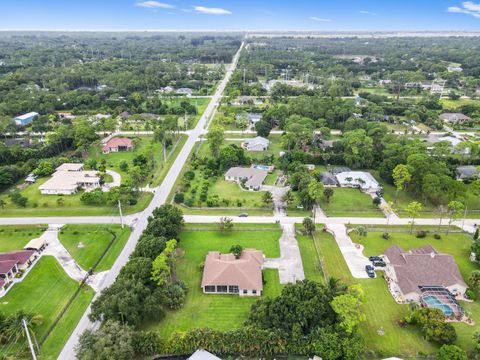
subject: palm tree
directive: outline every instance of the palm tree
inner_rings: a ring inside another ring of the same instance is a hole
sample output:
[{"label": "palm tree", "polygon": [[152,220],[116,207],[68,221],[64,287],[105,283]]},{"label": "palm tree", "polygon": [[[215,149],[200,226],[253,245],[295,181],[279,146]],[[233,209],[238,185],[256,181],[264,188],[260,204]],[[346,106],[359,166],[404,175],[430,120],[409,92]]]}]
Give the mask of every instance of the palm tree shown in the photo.
[{"label": "palm tree", "polygon": [[327,297],[332,299],[337,296],[340,295],[346,291],[347,287],[347,286],[338,279],[333,277],[329,277],[325,285],[324,284],[325,289],[325,293]]},{"label": "palm tree", "polygon": [[40,326],[43,322],[43,318],[41,315],[37,315],[20,310],[10,315],[5,319],[1,323],[1,328],[0,333],[2,338],[6,339],[10,339],[11,342],[18,343],[25,335],[22,320],[25,319],[29,333],[35,337],[34,327]]}]

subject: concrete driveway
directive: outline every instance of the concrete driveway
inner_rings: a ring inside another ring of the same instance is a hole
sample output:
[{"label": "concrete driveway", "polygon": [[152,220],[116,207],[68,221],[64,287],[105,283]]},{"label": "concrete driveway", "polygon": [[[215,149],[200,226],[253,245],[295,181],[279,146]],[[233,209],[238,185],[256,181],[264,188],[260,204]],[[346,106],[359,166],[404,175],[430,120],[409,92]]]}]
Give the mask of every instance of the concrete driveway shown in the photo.
[{"label": "concrete driveway", "polygon": [[327,228],[329,232],[333,234],[343,256],[351,273],[354,278],[369,278],[365,270],[365,266],[371,264],[367,257],[363,255],[361,247],[357,247],[352,241],[348,235],[346,226],[342,224],[329,224]]},{"label": "concrete driveway", "polygon": [[121,175],[118,173],[114,171],[110,170],[106,170],[106,173],[112,177],[113,181],[110,183],[105,183],[102,187],[102,191],[106,192],[110,190],[113,187],[117,187],[121,185]]}]

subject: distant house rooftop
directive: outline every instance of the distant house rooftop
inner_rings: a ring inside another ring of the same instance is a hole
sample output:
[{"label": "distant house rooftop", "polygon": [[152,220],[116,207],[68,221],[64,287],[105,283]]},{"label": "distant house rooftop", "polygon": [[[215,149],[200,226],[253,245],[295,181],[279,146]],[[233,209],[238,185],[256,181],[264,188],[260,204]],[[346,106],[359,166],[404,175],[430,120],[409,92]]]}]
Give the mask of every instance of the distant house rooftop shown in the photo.
[{"label": "distant house rooftop", "polygon": [[200,350],[196,350],[188,359],[189,360],[221,360],[220,358],[203,349],[198,349]]},{"label": "distant house rooftop", "polygon": [[457,181],[458,180],[463,180],[476,177],[480,177],[480,171],[477,167],[470,165],[468,166],[460,166],[456,168]]},{"label": "distant house rooftop", "polygon": [[84,164],[80,163],[63,163],[63,164],[57,167],[56,170],[57,171],[79,171],[83,169]]},{"label": "distant house rooftop", "polygon": [[461,113],[443,113],[438,117],[442,120],[446,122],[453,123],[463,123],[463,122],[471,120],[471,118]]},{"label": "distant house rooftop", "polygon": [[380,184],[376,180],[369,172],[357,171],[346,171],[348,172],[343,172],[336,174],[337,182],[343,187],[356,187],[360,188],[364,190],[380,190],[381,188]]},{"label": "distant house rooftop", "polygon": [[243,142],[242,146],[247,150],[252,151],[264,151],[268,149],[270,142],[268,139],[258,136],[256,137],[251,139],[247,139]]}]

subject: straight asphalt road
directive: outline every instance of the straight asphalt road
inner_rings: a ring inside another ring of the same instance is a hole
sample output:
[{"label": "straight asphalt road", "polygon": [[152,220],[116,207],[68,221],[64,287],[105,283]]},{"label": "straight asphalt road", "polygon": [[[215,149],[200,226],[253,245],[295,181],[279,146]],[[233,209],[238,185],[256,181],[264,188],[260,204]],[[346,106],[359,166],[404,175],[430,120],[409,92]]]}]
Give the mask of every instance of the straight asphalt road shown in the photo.
[{"label": "straight asphalt road", "polygon": [[[148,219],[152,214],[153,210],[165,203],[178,178],[187,159],[199,137],[203,134],[210,118],[214,113],[218,105],[225,88],[233,73],[237,65],[244,44],[243,42],[235,55],[231,64],[227,70],[225,76],[218,86],[208,105],[195,128],[191,131],[185,144],[172,165],[167,175],[163,181],[148,207],[140,214],[129,239],[119,256],[105,278],[94,298],[98,296],[102,290],[110,286],[115,280],[121,269],[127,262],[130,255],[133,251],[142,233],[145,229],[148,223]],[[79,337],[85,330],[97,328],[100,324],[94,324],[87,318],[90,311],[90,305],[83,315],[80,321],[59,355],[59,359],[64,360],[75,359],[75,347],[78,342]],[[61,221],[56,221],[52,223],[66,223]]]}]

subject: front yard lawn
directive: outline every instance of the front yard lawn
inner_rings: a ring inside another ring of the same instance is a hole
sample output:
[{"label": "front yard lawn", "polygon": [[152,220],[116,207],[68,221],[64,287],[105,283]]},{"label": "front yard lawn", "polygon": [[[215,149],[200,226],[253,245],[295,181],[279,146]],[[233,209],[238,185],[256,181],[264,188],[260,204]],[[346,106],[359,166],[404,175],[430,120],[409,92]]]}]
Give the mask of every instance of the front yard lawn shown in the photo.
[{"label": "front yard lawn", "polygon": [[4,252],[20,250],[32,239],[40,237],[45,230],[47,229],[47,225],[16,225],[12,226],[0,226],[0,252]]},{"label": "front yard lawn", "polygon": [[[66,304],[79,286],[77,282],[69,278],[55,258],[50,256],[43,256],[22,282],[18,283],[0,300],[0,311],[7,315],[22,310],[43,316],[43,324],[35,329],[37,341],[41,342],[47,331]],[[63,316],[58,327],[48,336],[45,349],[42,348],[42,357],[49,359],[56,358],[66,340],[78,322],[93,296],[94,292],[91,288],[85,287]],[[0,352],[12,350],[8,345],[0,347]]]},{"label": "front yard lawn", "polygon": [[350,216],[355,217],[384,217],[383,213],[373,204],[371,197],[357,189],[349,188],[334,188],[334,194],[329,203],[324,200],[320,201],[320,206],[329,217],[346,217]]},{"label": "front yard lawn", "polygon": [[[86,205],[80,201],[81,192],[71,195],[42,195],[38,189],[39,186],[49,179],[47,178],[41,178],[34,184],[28,186],[19,192],[28,199],[27,206],[23,208],[12,203],[6,192],[0,194],[0,198],[6,202],[5,208],[0,209],[0,217],[18,217],[41,216],[90,216],[113,215],[118,215],[118,206],[110,206]],[[141,193],[139,198],[137,204],[133,205],[122,204],[122,210],[124,215],[138,212],[144,209],[148,204],[153,196],[151,193]]]},{"label": "front yard lawn", "polygon": [[[242,297],[231,295],[206,295],[202,293],[200,286],[202,274],[201,265],[209,251],[219,251],[223,253],[228,253],[232,245],[239,244],[244,248],[252,248],[263,250],[266,257],[280,257],[279,240],[281,233],[279,229],[261,228],[255,227],[256,231],[236,230],[224,233],[216,230],[217,225],[203,226],[199,224],[191,224],[180,235],[179,247],[183,253],[177,261],[177,276],[188,285],[188,292],[184,306],[179,311],[169,311],[166,316],[160,323],[148,324],[146,328],[154,328],[159,330],[163,337],[167,337],[174,331],[180,331],[198,327],[208,327],[220,330],[224,330],[242,326],[248,315],[251,305],[259,298],[253,297]],[[264,270],[264,278],[266,282],[264,288],[264,296],[277,296],[280,292],[281,286],[278,282],[278,271],[273,269]]]},{"label": "front yard lawn", "polygon": [[116,237],[112,245],[94,271],[98,272],[110,269],[126,243],[130,234],[130,229],[127,225],[122,229],[120,225],[78,225],[70,224],[61,229],[59,233],[59,239],[71,255],[84,270],[88,271],[98,260],[114,237]]}]

